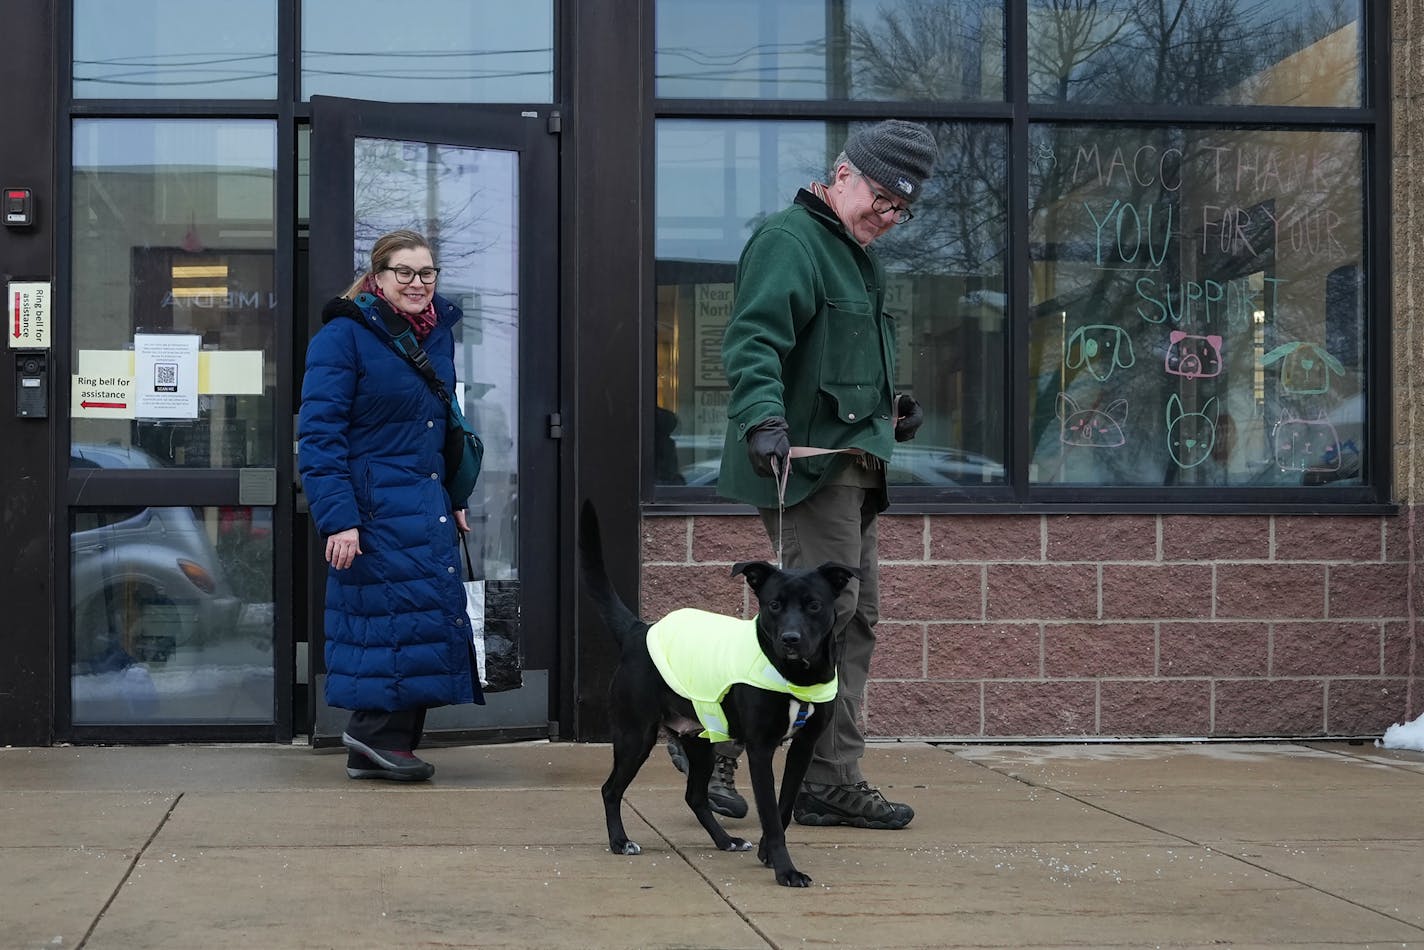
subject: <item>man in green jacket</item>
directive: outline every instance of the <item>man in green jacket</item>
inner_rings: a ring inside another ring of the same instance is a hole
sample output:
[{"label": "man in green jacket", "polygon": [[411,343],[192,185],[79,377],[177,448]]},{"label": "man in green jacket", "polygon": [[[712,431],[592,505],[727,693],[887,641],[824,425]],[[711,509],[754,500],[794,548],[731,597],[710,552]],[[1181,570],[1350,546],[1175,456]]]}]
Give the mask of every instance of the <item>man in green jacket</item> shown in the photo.
[{"label": "man in green jacket", "polygon": [[[860,721],[878,613],[877,516],[888,504],[885,473],[895,442],[911,439],[924,418],[916,399],[895,392],[895,326],[885,309],[885,273],[869,244],[912,217],[910,209],[939,154],[935,139],[924,124],[889,119],[854,133],[835,161],[827,183],[813,182],[788,208],[767,218],[750,238],[739,260],[733,312],[724,336],[722,356],[731,392],[718,490],[721,495],[756,506],[787,567],[813,567],[829,560],[860,567],[863,579],[851,582],[837,600],[834,632],[840,651],[838,702],[834,722],[821,737],[793,811],[798,823],[890,829],[904,828],[914,816],[911,806],[889,801],[860,773],[864,744]],[[715,782],[722,804],[738,805],[725,747],[720,747]],[[792,446],[836,451],[793,459]],[[782,499],[776,475],[791,464]]]}]

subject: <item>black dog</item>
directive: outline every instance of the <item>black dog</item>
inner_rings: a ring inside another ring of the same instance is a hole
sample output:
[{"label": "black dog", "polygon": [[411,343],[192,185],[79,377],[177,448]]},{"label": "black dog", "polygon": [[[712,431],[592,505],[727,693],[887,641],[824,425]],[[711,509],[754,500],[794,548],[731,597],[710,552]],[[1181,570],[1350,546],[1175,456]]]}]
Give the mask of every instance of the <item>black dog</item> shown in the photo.
[{"label": "black dog", "polygon": [[[744,744],[762,835],[757,858],[774,870],[778,884],[805,888],[812,879],[794,867],[786,847],[785,832],[817,738],[831,720],[837,655],[832,649],[833,601],[859,570],[830,562],[812,570],[780,570],[763,561],[736,563],[730,573],[744,575],[762,607],[754,623],[756,644],[775,673],[765,673],[790,685],[781,691],[735,682],[712,709],[721,712],[727,734]],[[587,584],[601,616],[621,647],[621,657],[610,686],[610,714],[614,756],[613,768],[602,789],[610,851],[615,854],[639,854],[641,847],[628,839],[620,813],[623,796],[655,744],[662,724],[680,736],[688,762],[685,800],[718,849],[729,851],[751,850],[750,842],[728,835],[710,808],[707,787],[715,759],[711,742],[698,734],[703,728],[693,703],[670,686],[657,664],[666,661],[659,644],[657,661],[649,648],[649,624],[635,616],[614,591],[605,571],[597,518],[590,502],[585,501],[581,514],[580,547]],[[778,801],[772,755],[788,734],[792,733]],[[739,622],[703,611],[681,611],[669,616],[726,626]],[[818,689],[833,697],[809,707],[788,694],[792,685],[803,693]],[[715,717],[704,702],[703,716]]]}]

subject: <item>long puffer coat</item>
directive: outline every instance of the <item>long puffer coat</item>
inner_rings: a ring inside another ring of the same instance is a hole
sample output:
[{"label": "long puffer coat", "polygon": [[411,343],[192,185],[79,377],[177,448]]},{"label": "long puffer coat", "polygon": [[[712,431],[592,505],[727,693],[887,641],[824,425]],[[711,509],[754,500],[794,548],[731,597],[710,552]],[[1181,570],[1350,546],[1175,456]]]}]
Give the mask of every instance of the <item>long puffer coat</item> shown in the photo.
[{"label": "long puffer coat", "polygon": [[[337,708],[391,711],[484,701],[472,679],[472,650],[457,533],[450,500],[443,486],[446,409],[417,370],[391,349],[385,327],[350,301],[337,297],[323,310],[324,325],[309,344],[299,419],[299,470],[315,524],[321,538],[357,526],[361,552],[347,570],[328,570],[325,604],[326,702]],[[451,301],[434,297],[437,324],[423,344],[447,390],[454,391],[453,330],[463,315]]]}]

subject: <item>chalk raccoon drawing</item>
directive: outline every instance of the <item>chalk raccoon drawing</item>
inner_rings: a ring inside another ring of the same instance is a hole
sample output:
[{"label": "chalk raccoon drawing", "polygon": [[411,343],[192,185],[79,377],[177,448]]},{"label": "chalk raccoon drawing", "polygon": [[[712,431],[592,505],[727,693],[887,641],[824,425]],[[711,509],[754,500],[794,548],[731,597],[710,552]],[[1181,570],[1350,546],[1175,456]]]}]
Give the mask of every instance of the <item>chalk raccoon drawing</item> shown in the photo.
[{"label": "chalk raccoon drawing", "polygon": [[1116,367],[1131,367],[1135,361],[1131,340],[1123,329],[1117,326],[1100,324],[1080,327],[1070,335],[1067,345],[1066,366],[1075,369],[1086,366],[1095,379],[1101,382],[1108,380]]},{"label": "chalk raccoon drawing", "polygon": [[1123,429],[1126,422],[1128,403],[1123,399],[1117,400],[1101,410],[1094,408],[1080,409],[1069,395],[1059,392],[1057,404],[1057,414],[1061,421],[1060,440],[1067,445],[1099,448],[1116,447],[1125,444],[1126,440]]},{"label": "chalk raccoon drawing", "polygon": [[1209,398],[1199,412],[1185,412],[1180,399],[1174,392],[1169,398],[1166,409],[1167,435],[1167,446],[1173,460],[1182,468],[1191,468],[1203,462],[1209,457],[1215,442],[1216,432],[1216,397]]},{"label": "chalk raccoon drawing", "polygon": [[1293,416],[1284,416],[1276,424],[1273,430],[1275,460],[1281,471],[1316,472],[1331,472],[1340,470],[1343,452],[1337,431],[1323,413],[1318,419],[1304,419]]},{"label": "chalk raccoon drawing", "polygon": [[1193,379],[1215,377],[1220,374],[1222,366],[1222,348],[1223,338],[1219,335],[1198,336],[1175,330],[1170,333],[1165,365],[1167,373]]}]

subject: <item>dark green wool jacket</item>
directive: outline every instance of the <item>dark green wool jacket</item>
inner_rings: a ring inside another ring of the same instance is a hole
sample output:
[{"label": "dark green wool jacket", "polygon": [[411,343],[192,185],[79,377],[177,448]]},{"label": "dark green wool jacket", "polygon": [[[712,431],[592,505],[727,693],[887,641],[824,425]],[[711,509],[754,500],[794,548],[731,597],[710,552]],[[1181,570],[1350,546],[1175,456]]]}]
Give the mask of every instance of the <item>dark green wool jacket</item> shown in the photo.
[{"label": "dark green wool jacket", "polygon": [[[787,418],[791,445],[825,448],[854,447],[887,462],[894,446],[892,413],[895,348],[894,320],[883,312],[885,273],[877,258],[854,240],[828,205],[803,188],[792,206],[767,218],[747,242],[739,261],[732,314],[724,336],[722,357],[731,392],[718,490],[722,496],[764,508],[777,507],[776,480],[756,475],[747,456],[745,438],[756,424],[774,415]],[[794,459],[784,501],[789,507],[805,499],[849,464],[858,464],[853,456],[841,454]],[[880,509],[887,505],[882,479]]]}]

